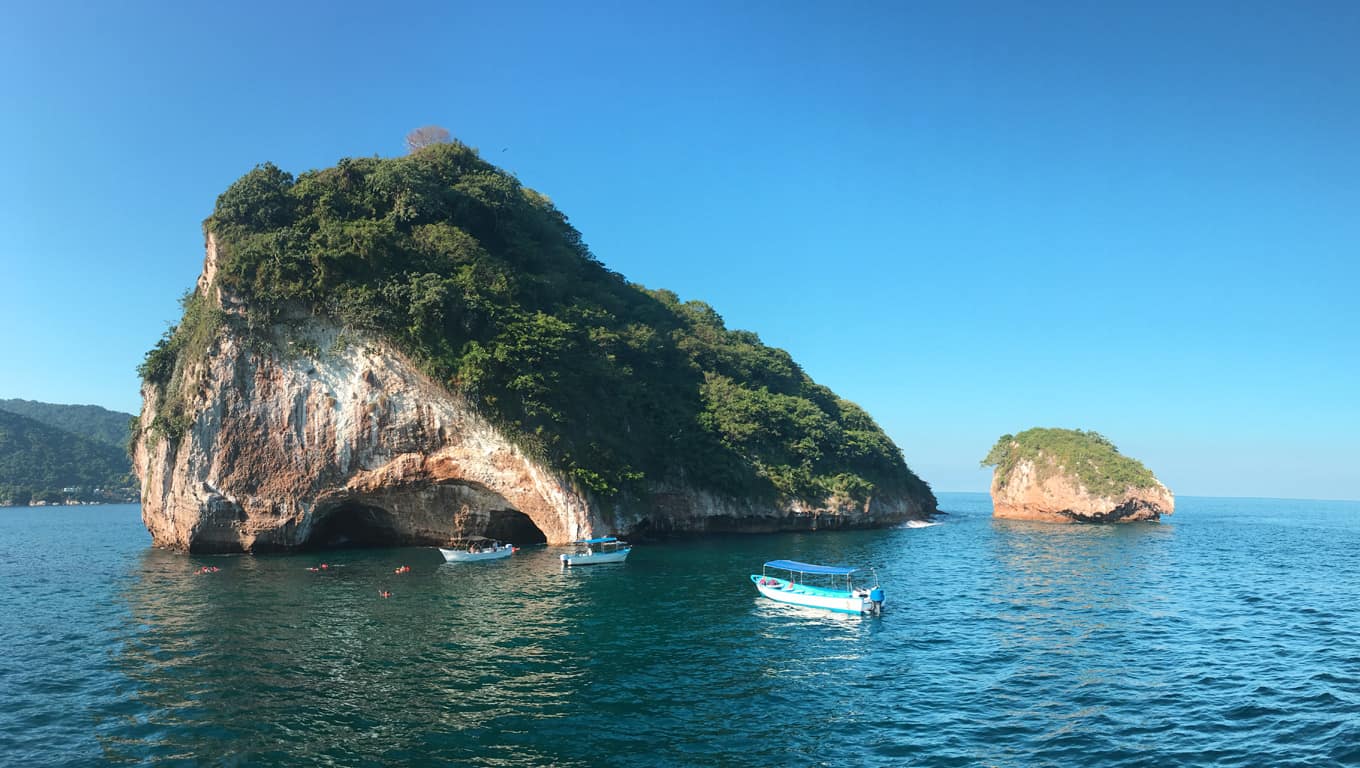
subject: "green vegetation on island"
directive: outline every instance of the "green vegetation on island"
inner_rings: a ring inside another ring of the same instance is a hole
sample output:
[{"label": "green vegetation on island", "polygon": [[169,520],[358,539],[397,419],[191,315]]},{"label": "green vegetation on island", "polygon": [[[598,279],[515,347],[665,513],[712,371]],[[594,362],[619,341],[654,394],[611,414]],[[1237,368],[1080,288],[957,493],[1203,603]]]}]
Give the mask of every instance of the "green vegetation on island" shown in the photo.
[{"label": "green vegetation on island", "polygon": [[683,484],[739,496],[861,500],[882,493],[907,493],[934,507],[929,487],[908,468],[900,451],[863,410],[812,381],[785,351],[764,345],[755,333],[727,329],[717,311],[700,301],[682,302],[672,291],[644,289],[601,264],[552,201],[481,158],[474,149],[453,140],[419,147],[406,157],[346,159],[334,167],[293,176],[268,163],[249,172],[223,193],[205,227],[218,238],[218,283],[243,301],[244,313],[225,314],[197,293],[186,297],[184,318],[147,356],[140,374],[163,388],[159,411],[148,428],[154,436],[177,438],[190,424],[178,383],[188,362],[200,358],[225,322],[260,342],[305,312],[327,316],[347,330],[376,334],[396,344],[433,379],[473,400],[521,446],[603,497],[642,491],[644,481]]},{"label": "green vegetation on island", "polygon": [[1016,465],[1023,460],[1033,461],[1039,482],[1060,471],[1072,474],[1088,492],[1098,496],[1118,494],[1130,488],[1150,488],[1157,484],[1155,477],[1141,462],[1121,454],[1111,441],[1094,431],[1048,428],[1033,428],[1014,435],[1003,435],[990,450],[980,465],[995,467],[997,482],[1003,487]]},{"label": "green vegetation on island", "polygon": [[[85,437],[6,410],[0,410],[0,504],[24,505],[36,502],[55,503],[68,500],[83,501],[114,501],[135,500],[138,487],[123,447]],[[129,416],[122,415],[125,432]]]}]

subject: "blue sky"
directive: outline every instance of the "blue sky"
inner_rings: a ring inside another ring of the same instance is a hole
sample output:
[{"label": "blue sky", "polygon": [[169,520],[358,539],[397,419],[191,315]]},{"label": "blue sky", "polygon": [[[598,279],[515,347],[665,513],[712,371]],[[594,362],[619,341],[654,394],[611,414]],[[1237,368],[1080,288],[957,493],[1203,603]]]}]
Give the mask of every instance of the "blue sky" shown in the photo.
[{"label": "blue sky", "polygon": [[0,180],[0,396],[139,408],[135,365],[167,325],[201,266],[201,222],[227,184],[263,160],[298,173],[349,156],[400,154],[407,130],[441,124],[559,204],[601,260],[635,281],[710,302],[728,321],[790,351],[816,379],[866,407],[902,447],[910,464],[939,490],[983,490],[990,475],[976,464],[999,435],[1041,425],[1101,430],[1179,493],[1360,499],[1360,45],[1360,3],[899,3],[597,4],[433,3],[408,8],[334,3],[129,4],[8,3],[0,13],[0,138],[11,157]]}]

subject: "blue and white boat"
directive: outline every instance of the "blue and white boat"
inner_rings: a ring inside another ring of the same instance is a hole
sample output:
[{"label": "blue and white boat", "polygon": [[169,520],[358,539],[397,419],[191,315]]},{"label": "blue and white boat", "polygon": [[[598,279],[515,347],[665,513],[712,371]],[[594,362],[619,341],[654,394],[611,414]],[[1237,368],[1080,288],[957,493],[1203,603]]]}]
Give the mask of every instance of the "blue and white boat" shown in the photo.
[{"label": "blue and white boat", "polygon": [[776,560],[765,563],[762,574],[749,576],[761,595],[780,602],[853,614],[880,613],[884,602],[884,594],[873,569],[811,564],[788,560]]},{"label": "blue and white boat", "polygon": [[600,537],[575,541],[577,551],[572,555],[562,554],[560,558],[564,566],[575,566],[623,562],[631,551],[630,545],[613,537]]}]

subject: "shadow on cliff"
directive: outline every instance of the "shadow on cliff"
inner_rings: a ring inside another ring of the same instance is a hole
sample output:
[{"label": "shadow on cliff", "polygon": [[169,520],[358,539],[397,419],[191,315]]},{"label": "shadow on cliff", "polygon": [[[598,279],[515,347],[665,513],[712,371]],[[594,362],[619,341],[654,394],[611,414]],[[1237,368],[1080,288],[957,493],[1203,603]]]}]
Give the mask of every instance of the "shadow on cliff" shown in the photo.
[{"label": "shadow on cliff", "polygon": [[[368,548],[406,546],[436,546],[449,544],[450,534],[442,531],[431,531],[424,534],[404,530],[392,513],[378,506],[350,501],[319,512],[317,521],[311,531],[299,545],[288,549],[304,551],[349,548]],[[490,510],[483,527],[466,532],[525,546],[547,543],[547,537],[527,515],[512,509]]]},{"label": "shadow on cliff", "polygon": [[395,521],[390,513],[378,507],[355,503],[344,503],[322,514],[309,536],[302,542],[299,548],[312,550],[351,547],[383,547],[398,546],[408,543],[409,536],[403,536],[398,530]]}]

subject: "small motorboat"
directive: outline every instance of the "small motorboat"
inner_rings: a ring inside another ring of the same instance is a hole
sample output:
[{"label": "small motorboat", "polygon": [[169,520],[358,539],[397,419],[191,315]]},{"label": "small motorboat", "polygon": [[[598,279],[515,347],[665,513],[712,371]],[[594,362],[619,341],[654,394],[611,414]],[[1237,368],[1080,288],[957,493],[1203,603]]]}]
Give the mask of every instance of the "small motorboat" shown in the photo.
[{"label": "small motorboat", "polygon": [[761,595],[780,602],[853,614],[880,613],[884,602],[884,594],[874,569],[819,565],[787,560],[776,560],[765,563],[762,574],[749,576]]},{"label": "small motorboat", "polygon": [[621,541],[613,536],[579,540],[573,543],[577,546],[577,551],[571,555],[563,554],[560,557],[564,566],[578,566],[609,563],[623,563],[631,551],[631,545]]},{"label": "small motorboat", "polygon": [[496,540],[478,536],[474,536],[454,541],[450,548],[439,547],[439,550],[447,562],[466,562],[507,558],[517,550],[512,544],[504,543]]}]

